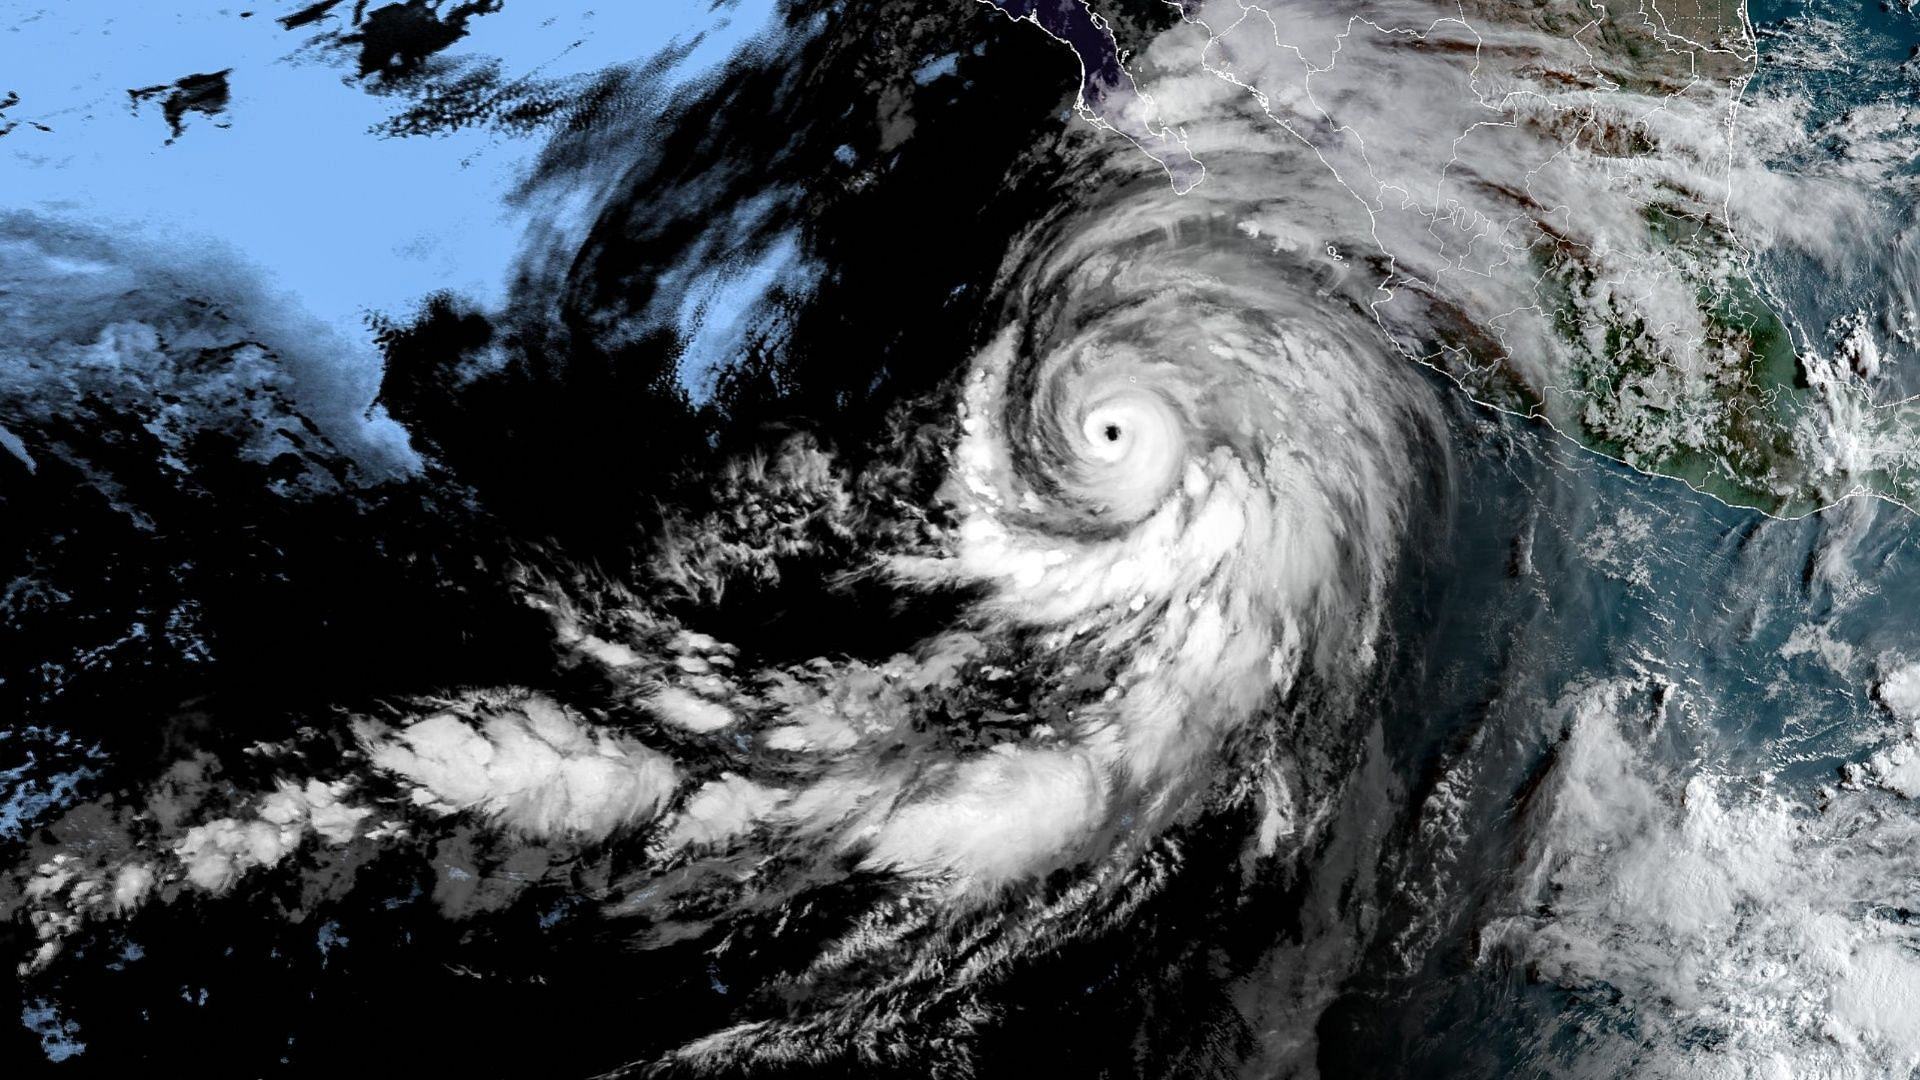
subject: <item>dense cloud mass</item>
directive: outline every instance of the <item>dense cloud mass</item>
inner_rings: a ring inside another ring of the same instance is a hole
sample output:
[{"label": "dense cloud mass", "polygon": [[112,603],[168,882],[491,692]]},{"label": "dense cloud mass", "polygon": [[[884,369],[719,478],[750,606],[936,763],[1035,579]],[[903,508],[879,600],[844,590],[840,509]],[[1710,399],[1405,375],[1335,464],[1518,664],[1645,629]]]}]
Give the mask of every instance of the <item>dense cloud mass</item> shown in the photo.
[{"label": "dense cloud mass", "polygon": [[[9,544],[0,691],[30,724],[0,732],[35,754],[0,820],[0,903],[20,980],[21,1051],[96,1068],[218,1060],[237,1069],[535,1069],[551,1075],[1876,1076],[1920,1063],[1919,981],[1902,893],[1920,778],[1920,647],[1896,620],[1911,474],[1899,305],[1914,287],[1911,231],[1889,232],[1881,295],[1816,342],[1767,272],[1856,273],[1855,234],[1893,220],[1914,118],[1821,120],[1813,98],[1748,92],[1763,66],[1747,12],[1703,3],[1670,16],[1587,5],[790,2],[720,70],[675,85],[689,41],[513,104],[494,67],[437,58],[502,6],[391,4],[319,33],[315,56],[356,45],[362,87],[410,103],[389,137],[494,123],[545,140],[510,196],[528,229],[503,303],[435,291],[408,317],[377,316],[377,362],[313,329],[233,266],[176,260],[55,215],[0,218],[0,501],[26,525]],[[341,1034],[401,1016],[450,1035],[374,1050]],[[324,3],[275,17],[287,31],[349,18]]]}]

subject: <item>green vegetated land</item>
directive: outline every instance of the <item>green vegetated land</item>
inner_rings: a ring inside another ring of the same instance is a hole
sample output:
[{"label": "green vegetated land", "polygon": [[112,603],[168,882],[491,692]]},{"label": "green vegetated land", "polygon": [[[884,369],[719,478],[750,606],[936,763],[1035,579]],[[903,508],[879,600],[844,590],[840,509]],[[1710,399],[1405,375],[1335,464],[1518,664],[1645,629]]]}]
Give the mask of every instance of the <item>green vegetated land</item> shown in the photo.
[{"label": "green vegetated land", "polygon": [[[1844,379],[1813,386],[1786,325],[1762,295],[1724,218],[1695,215],[1673,204],[1645,209],[1647,253],[1663,274],[1677,275],[1695,306],[1682,327],[1648,323],[1676,315],[1639,309],[1632,285],[1612,287],[1588,250],[1543,224],[1528,256],[1537,284],[1537,309],[1551,326],[1552,356],[1521,357],[1464,319],[1427,345],[1430,362],[1452,375],[1480,402],[1545,420],[1582,445],[1652,474],[1676,478],[1729,504],[1797,517],[1858,491],[1887,495],[1910,505],[1920,504],[1920,409],[1905,405],[1876,409],[1863,385]],[[1625,91],[1653,95],[1690,93],[1708,83],[1729,87],[1752,72],[1754,55],[1741,0],[1602,0],[1603,19],[1586,0],[1480,0],[1480,11],[1578,38],[1593,51],[1596,64]],[[1636,124],[1623,127],[1598,114],[1572,115],[1571,137],[1591,154],[1627,160],[1658,151]],[[1838,438],[1869,441],[1858,461],[1833,460],[1823,437],[1834,426],[1845,426]]]},{"label": "green vegetated land", "polygon": [[[1736,246],[1721,228],[1661,209],[1648,209],[1646,217],[1653,252],[1686,281],[1699,308],[1703,332],[1697,340],[1663,340],[1646,326],[1645,313],[1626,309],[1602,289],[1577,252],[1560,246],[1535,251],[1542,274],[1541,302],[1571,362],[1564,390],[1544,393],[1539,414],[1582,444],[1653,474],[1674,477],[1731,504],[1787,517],[1807,513],[1859,489],[1909,500],[1920,476],[1910,463],[1876,451],[1873,469],[1850,472],[1810,459],[1824,451],[1805,435],[1823,430],[1831,399],[1809,383],[1789,331],[1733,254]],[[1864,387],[1845,384],[1832,392],[1858,406],[1875,430],[1890,420],[1868,403]]]}]

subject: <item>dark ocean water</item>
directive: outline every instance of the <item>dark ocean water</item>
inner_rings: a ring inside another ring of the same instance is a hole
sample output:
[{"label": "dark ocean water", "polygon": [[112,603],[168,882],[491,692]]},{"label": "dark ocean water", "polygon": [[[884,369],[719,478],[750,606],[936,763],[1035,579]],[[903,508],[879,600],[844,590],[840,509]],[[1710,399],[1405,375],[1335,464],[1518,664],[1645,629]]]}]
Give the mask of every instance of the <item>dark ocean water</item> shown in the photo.
[{"label": "dark ocean water", "polygon": [[[0,703],[0,951],[21,967],[0,1008],[0,1071],[47,1073],[634,1075],[1378,1077],[1908,1075],[1920,1036],[1902,1017],[1920,980],[1908,927],[1914,817],[1896,779],[1907,723],[1898,680],[1919,653],[1911,514],[1868,499],[1783,522],[1592,455],[1389,353],[1344,256],[1255,245],[1258,214],[1355,227],[1303,153],[1249,139],[1194,152],[1211,176],[1185,203],[1186,146],[1121,112],[1140,90],[1118,65],[1177,21],[1161,4],[1102,4],[1116,54],[1077,71],[1063,42],[976,4],[789,4],[718,69],[676,75],[697,39],[560,79],[472,51],[500,4],[267,10],[290,58],[393,121],[368,139],[425,142],[487,133],[484,152],[522,162],[505,201],[521,231],[497,297],[420,277],[417,306],[368,316],[365,349],[329,365],[334,339],[212,246],[121,232],[84,205],[0,217]],[[1761,5],[1758,101],[1806,95],[1808,131],[1912,91],[1913,14]],[[1756,273],[1813,350],[1832,349],[1871,281],[1890,394],[1913,390],[1895,330],[1913,256],[1892,231],[1840,276],[1769,250]],[[224,134],[230,102],[174,79],[129,107],[170,102],[167,152]],[[1911,204],[1889,183],[1876,204],[1891,229],[1911,229]],[[393,269],[377,252],[328,276],[383,281]],[[1846,56],[1808,66],[1809,18]],[[323,812],[356,810],[335,840]]]}]

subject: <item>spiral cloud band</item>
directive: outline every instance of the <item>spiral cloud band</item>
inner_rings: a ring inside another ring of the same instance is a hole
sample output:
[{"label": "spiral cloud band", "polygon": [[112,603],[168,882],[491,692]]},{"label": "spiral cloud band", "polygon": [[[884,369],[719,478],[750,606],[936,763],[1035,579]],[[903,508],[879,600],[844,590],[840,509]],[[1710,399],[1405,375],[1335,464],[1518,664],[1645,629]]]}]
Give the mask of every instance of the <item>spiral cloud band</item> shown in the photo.
[{"label": "spiral cloud band", "polygon": [[[29,468],[120,459],[117,440],[164,436],[166,467],[211,445],[265,476],[290,534],[339,514],[377,522],[354,576],[429,571],[422,647],[331,696],[286,678],[168,716],[157,770],[80,797],[92,763],[71,773],[0,887],[0,908],[22,927],[21,982],[51,988],[105,948],[197,911],[271,911],[331,973],[350,929],[510,1002],[562,1001],[594,1068],[635,1076],[790,1068],[958,1077],[1043,1071],[1034,1033],[1123,1003],[1143,1050],[1074,1062],[1102,1075],[1313,1075],[1321,1040],[1363,1044],[1411,1000],[1440,1017],[1561,1013],[1556,991],[1616,993],[1641,1017],[1677,996],[1676,952],[1713,956],[1696,991],[1745,985],[1742,964],[1707,932],[1747,900],[1695,904],[1664,886],[1661,860],[1705,852],[1739,898],[1805,879],[1789,856],[1827,843],[1809,826],[1765,874],[1738,874],[1731,831],[1776,832],[1791,814],[1736,805],[1740,783],[1656,775],[1672,702],[1697,691],[1671,655],[1707,639],[1700,607],[1666,608],[1637,552],[1667,537],[1743,552],[1851,492],[1903,498],[1920,459],[1874,342],[1802,357],[1755,270],[1769,257],[1840,267],[1839,232],[1879,220],[1899,133],[1859,137],[1840,172],[1772,168],[1809,139],[1792,105],[1743,97],[1757,54],[1744,13],[1699,2],[1664,13],[1578,3],[1171,3],[981,0],[929,15],[910,4],[792,2],[721,78],[668,94],[672,57],[584,82],[513,198],[534,222],[505,310],[435,294],[412,322],[377,325],[388,365],[375,412],[410,433],[405,468],[352,465],[351,424],[299,423],[329,383],[281,376],[274,340],[215,347],[235,317],[200,300],[152,325],[193,327],[190,340],[83,312],[32,339],[80,366],[0,365],[0,391],[31,390],[0,445]],[[1835,842],[1902,836],[1871,800],[1916,789],[1907,743],[1847,772]],[[160,404],[89,445],[59,415],[144,379]],[[1649,477],[1704,492],[1700,502],[1590,519],[1592,491]],[[1763,657],[1850,671],[1847,648],[1809,623]],[[1855,1035],[1907,1048],[1920,1038],[1854,987]],[[1875,705],[1912,721],[1915,677],[1888,645]],[[1822,970],[1920,986],[1891,950],[1839,962]],[[1802,589],[1835,589],[1848,553],[1793,551]],[[326,635],[409,642],[377,618],[334,629],[331,600],[308,598]],[[1691,1037],[1680,1020],[1636,1029],[1653,1057]],[[1746,614],[1744,649],[1793,601],[1770,594]],[[1671,938],[1624,947],[1638,910],[1665,914]],[[1727,989],[1697,1015],[1726,1021],[1748,1000]],[[580,959],[603,977],[554,988]],[[1811,1023],[1770,1020],[1810,1046]],[[1620,645],[1635,617],[1658,631]],[[1615,887],[1659,896],[1636,910]]]}]

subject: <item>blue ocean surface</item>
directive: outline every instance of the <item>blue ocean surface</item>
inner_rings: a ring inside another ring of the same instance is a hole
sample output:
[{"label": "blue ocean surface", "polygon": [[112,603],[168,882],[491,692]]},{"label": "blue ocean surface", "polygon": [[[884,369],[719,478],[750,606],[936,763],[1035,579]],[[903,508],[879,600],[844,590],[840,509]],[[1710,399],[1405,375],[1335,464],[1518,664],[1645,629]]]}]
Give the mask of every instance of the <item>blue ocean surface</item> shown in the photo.
[{"label": "blue ocean surface", "polygon": [[[0,4],[0,96],[17,95],[0,126],[15,125],[0,147],[9,209],[80,218],[149,244],[242,265],[270,290],[339,331],[342,361],[377,365],[367,323],[369,314],[405,315],[430,292],[450,289],[486,305],[501,300],[522,242],[528,212],[508,202],[544,142],[539,127],[516,131],[485,121],[419,135],[394,134],[388,126],[409,100],[344,67],[339,51],[308,44],[312,32],[343,27],[350,5],[290,29],[279,6],[254,10],[221,3],[141,4],[80,0],[71,4]],[[464,36],[438,54],[438,63],[454,66],[497,60],[504,81],[567,83],[620,64],[644,62],[670,46],[694,46],[672,69],[671,80],[698,79],[767,26],[772,0],[716,5],[699,0],[651,0],[583,9],[511,3],[468,19]],[[231,96],[216,113],[184,112],[175,136],[159,103],[129,94],[197,74],[222,72]]]},{"label": "blue ocean surface", "polygon": [[[0,694],[0,944],[19,981],[0,995],[0,1075],[130,1068],[641,1075],[1527,1078],[1905,1075],[1920,1065],[1914,845],[1920,834],[1920,519],[1868,496],[1782,519],[1625,466],[1410,359],[1396,339],[1506,344],[1523,311],[1473,233],[1425,283],[1387,277],[1455,220],[1436,211],[1386,251],[1387,202],[1353,198],[1359,165],[1472,174],[1458,149],[1475,132],[1520,140],[1460,196],[1640,256],[1662,175],[1733,141],[1729,277],[1750,277],[1794,334],[1796,390],[1851,370],[1842,403],[1920,393],[1913,159],[1883,160],[1920,143],[1920,16],[1900,5],[1756,1],[1754,77],[1696,115],[1684,71],[1648,69],[1678,117],[1628,170],[1632,131],[1585,145],[1549,122],[1480,123],[1481,102],[1398,99],[1367,159],[1339,126],[1273,129],[1282,102],[1241,82],[1303,69],[1279,25],[1341,43],[1314,76],[1347,106],[1498,78],[1577,101],[1612,79],[1445,36],[1360,29],[1338,5],[1230,11],[1276,25],[1227,44],[1184,22],[1200,5],[672,0],[592,8],[492,0],[243,7],[93,1],[0,7]],[[1739,232],[1813,191],[1846,223],[1792,244]],[[1707,294],[1606,296],[1596,270],[1583,293],[1683,324]],[[1543,207],[1525,187],[1566,150],[1558,180],[1609,205]],[[1841,460],[1864,425],[1836,424],[1780,451]]]}]

